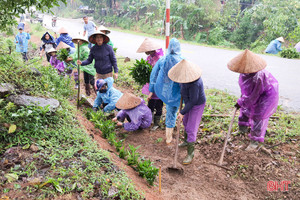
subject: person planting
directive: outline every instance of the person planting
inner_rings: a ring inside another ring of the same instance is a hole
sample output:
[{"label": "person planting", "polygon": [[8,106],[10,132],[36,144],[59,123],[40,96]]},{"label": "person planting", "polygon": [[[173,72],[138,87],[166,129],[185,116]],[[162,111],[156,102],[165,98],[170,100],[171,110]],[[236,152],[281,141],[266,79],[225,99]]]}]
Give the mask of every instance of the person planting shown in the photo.
[{"label": "person planting", "polygon": [[159,59],[155,65],[151,73],[149,87],[149,91],[156,94],[166,105],[167,114],[166,115],[166,144],[170,144],[172,141],[172,136],[176,121],[176,115],[180,102],[181,95],[180,94],[180,88],[179,84],[174,82],[168,77],[168,73],[171,68],[176,64],[182,60],[181,53],[180,43],[177,39],[173,38],[170,42],[167,54]]},{"label": "person planting", "polygon": [[47,53],[50,57],[50,65],[54,67],[56,69],[57,69],[59,76],[63,71],[64,73],[64,63],[61,61],[57,59],[57,54],[56,56],[57,51],[53,48],[49,49]]},{"label": "person planting", "polygon": [[22,55],[24,61],[26,61],[28,60],[27,56],[28,46],[28,39],[29,41],[31,37],[30,36],[29,31],[25,32],[23,32],[25,25],[22,21],[18,26],[19,33],[17,34],[15,38],[16,48],[16,52],[20,52]]},{"label": "person planting", "polygon": [[[150,127],[152,120],[151,110],[145,105],[145,101],[141,98],[137,97],[134,95],[129,93],[125,93],[118,101],[116,105],[117,108],[122,110],[117,114],[117,117],[113,118],[113,121],[119,121],[116,126],[123,126],[126,131],[134,131],[140,129],[144,129]],[[128,122],[124,123],[125,118]]]},{"label": "person planting", "polygon": [[282,50],[281,46],[284,41],[284,38],[282,37],[280,37],[276,39],[270,42],[270,43],[267,47],[265,51],[265,53],[276,54],[280,51],[282,51]]},{"label": "person planting", "polygon": [[73,54],[75,51],[75,46],[73,42],[72,43],[72,38],[68,33],[67,29],[63,27],[61,28],[60,28],[58,32],[60,33],[60,35],[57,39],[57,35],[55,32],[56,44],[58,47],[61,41],[62,42],[63,42],[70,46],[69,49],[70,47],[70,54]]},{"label": "person planting", "polygon": [[47,52],[52,48],[56,49],[56,45],[54,37],[48,32],[46,32],[42,37],[41,39],[42,43],[42,44],[40,48],[41,54],[40,52],[40,57],[42,57],[43,53],[46,52],[46,57],[48,62],[50,62],[50,57],[51,57]]},{"label": "person planting", "polygon": [[113,49],[110,45],[107,44],[110,40],[108,36],[103,33],[99,31],[93,34],[89,37],[89,41],[94,44],[95,44],[91,49],[88,59],[84,61],[77,60],[77,64],[84,66],[87,65],[91,64],[94,59],[95,63],[94,67],[96,68],[97,75],[96,73],[96,78],[99,79],[104,79],[110,77],[112,77],[112,71],[114,68],[114,78],[117,79],[118,77],[118,71],[117,62]]},{"label": "person planting", "polygon": [[192,162],[194,155],[194,146],[197,138],[197,134],[202,117],[205,105],[206,99],[204,91],[203,82],[201,78],[202,70],[196,65],[184,59],[173,67],[168,73],[168,75],[171,80],[180,84],[180,91],[183,101],[185,105],[178,115],[177,120],[182,121],[185,129],[184,134],[184,142],[178,145],[181,147],[187,147],[187,155],[184,160],[182,164],[189,164]]},{"label": "person planting", "polygon": [[113,87],[113,83],[114,81],[112,77],[109,77],[105,79],[98,79],[95,83],[95,87],[97,91],[97,96],[94,102],[93,109],[94,111],[98,111],[99,109],[103,109],[104,112],[109,112],[115,109],[117,101],[120,99],[123,94],[123,93]]},{"label": "person planting", "polygon": [[[143,86],[142,90],[142,94],[148,95],[147,101],[148,99],[148,106],[151,110],[154,124],[152,130],[156,130],[159,126],[159,123],[161,118],[163,105],[163,101],[159,99],[155,93],[156,92],[149,92],[149,83],[147,83]],[[163,51],[160,45],[156,44],[152,39],[146,38],[138,49],[136,53],[145,53],[147,56],[148,54],[147,61],[152,67],[154,67],[159,58],[163,56]]]},{"label": "person planting", "polygon": [[239,131],[245,134],[250,126],[251,128],[250,134],[248,135],[251,141],[249,145],[245,150],[252,150],[258,147],[258,142],[264,142],[264,139],[270,116],[275,113],[278,105],[279,96],[278,91],[278,81],[274,78],[272,74],[265,69],[267,63],[261,57],[246,49],[245,51],[238,55],[230,61],[227,65],[230,70],[235,72],[240,73],[239,79],[239,83],[241,90],[241,97],[237,101],[234,107],[240,108],[239,125]]}]

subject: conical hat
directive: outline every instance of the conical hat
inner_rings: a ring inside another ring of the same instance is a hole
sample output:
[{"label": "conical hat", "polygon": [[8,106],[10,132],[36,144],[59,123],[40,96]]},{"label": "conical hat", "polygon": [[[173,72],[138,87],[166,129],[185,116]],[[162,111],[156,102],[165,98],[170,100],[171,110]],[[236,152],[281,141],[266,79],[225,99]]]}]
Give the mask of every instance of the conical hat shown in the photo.
[{"label": "conical hat", "polygon": [[103,33],[99,30],[95,32],[91,35],[90,36],[88,39],[89,41],[90,42],[94,44],[96,44],[95,36],[98,35],[102,35],[104,39],[103,41],[104,43],[108,43],[110,40],[110,39],[107,35]]},{"label": "conical hat", "polygon": [[71,48],[69,45],[61,41],[60,42],[59,44],[56,48],[56,50],[64,49]]},{"label": "conical hat", "polygon": [[131,109],[136,107],[141,104],[141,99],[130,93],[124,93],[121,98],[117,101],[116,106],[117,108],[122,109]]},{"label": "conical hat", "polygon": [[283,37],[278,37],[280,38],[275,39],[283,43],[284,42],[285,42]]},{"label": "conical hat", "polygon": [[254,73],[259,71],[265,68],[267,65],[266,61],[264,59],[250,51],[250,50],[247,49],[235,57],[232,60],[231,59],[227,65],[230,70],[235,72],[242,73]]},{"label": "conical hat", "polygon": [[102,31],[108,32],[105,34],[109,34],[111,31],[104,26],[102,25],[100,25],[99,30]]},{"label": "conical hat", "polygon": [[79,33],[78,35],[72,38],[72,42],[76,44],[79,42],[80,46],[81,45],[85,43],[88,43],[88,40],[81,35]]},{"label": "conical hat", "polygon": [[64,33],[68,33],[67,29],[65,27],[61,27],[58,32],[61,34]]},{"label": "conical hat", "polygon": [[189,83],[194,81],[200,78],[202,73],[202,71],[199,66],[196,65],[184,59],[178,63],[170,69],[168,73],[168,77],[173,81],[179,83]]},{"label": "conical hat", "polygon": [[162,48],[162,47],[151,39],[147,38],[146,38],[140,46],[137,51],[137,53],[142,53],[150,51],[152,51]]},{"label": "conical hat", "polygon": [[57,52],[56,49],[54,49],[53,47],[51,48],[46,52],[48,53]]}]

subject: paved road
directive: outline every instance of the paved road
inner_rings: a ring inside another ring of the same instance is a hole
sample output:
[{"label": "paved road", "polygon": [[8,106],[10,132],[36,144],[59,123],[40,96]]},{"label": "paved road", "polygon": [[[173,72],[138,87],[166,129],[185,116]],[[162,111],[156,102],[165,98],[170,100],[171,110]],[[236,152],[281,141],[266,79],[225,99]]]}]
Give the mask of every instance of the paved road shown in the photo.
[{"label": "paved road", "polygon": [[[238,51],[234,51],[188,44],[181,44],[182,51],[182,55],[189,60],[199,65],[203,69],[203,73],[202,77],[205,85],[209,88],[215,88],[227,91],[237,96],[240,96],[240,89],[238,85],[238,74],[228,70],[226,65],[230,59],[241,53]],[[285,108],[299,112],[300,110],[300,60],[293,60],[281,58],[275,56],[261,55],[268,63],[267,70],[270,71],[279,82],[279,86],[280,104],[284,106]],[[109,35],[116,48],[118,48],[117,53],[120,56],[127,56],[133,59],[147,58],[145,54],[139,54],[135,52],[143,41],[145,37],[116,31],[111,31],[113,32]],[[83,32],[83,21],[80,19],[59,19],[57,23],[57,27],[51,28],[51,18],[49,16],[45,16],[44,21],[46,23],[46,27],[51,29],[57,31],[59,27],[64,26],[74,34],[77,32]],[[155,40],[164,47],[164,40],[153,39]]]}]

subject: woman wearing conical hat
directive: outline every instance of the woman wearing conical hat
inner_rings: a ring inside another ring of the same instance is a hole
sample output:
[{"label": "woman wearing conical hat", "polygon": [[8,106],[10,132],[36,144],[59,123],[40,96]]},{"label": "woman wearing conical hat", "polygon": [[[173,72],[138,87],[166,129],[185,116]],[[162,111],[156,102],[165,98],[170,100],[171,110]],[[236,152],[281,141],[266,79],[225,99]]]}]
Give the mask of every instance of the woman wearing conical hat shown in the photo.
[{"label": "woman wearing conical hat", "polygon": [[[151,110],[153,117],[154,124],[151,130],[155,130],[159,127],[159,123],[161,118],[163,105],[163,101],[159,99],[155,93],[156,92],[150,92],[149,89],[149,83],[147,83],[143,86],[142,90],[142,94],[148,95],[148,106]],[[160,45],[155,43],[154,41],[148,38],[146,38],[141,45],[137,51],[137,53],[144,53],[148,55],[147,60],[149,64],[153,67],[154,67],[159,58],[163,56],[163,51]]]},{"label": "woman wearing conical hat", "polygon": [[70,46],[70,54],[73,54],[75,51],[75,46],[73,42],[72,43],[72,38],[68,33],[67,29],[63,27],[61,27],[58,32],[59,32],[60,36],[58,38],[56,33],[55,32],[56,44],[58,46],[59,46],[60,42],[63,42]]},{"label": "woman wearing conical hat", "polygon": [[201,77],[202,71],[198,66],[184,59],[173,67],[168,73],[169,78],[175,82],[180,83],[180,92],[183,99],[185,105],[178,115],[177,120],[183,120],[183,124],[185,128],[184,135],[184,142],[178,145],[180,147],[187,147],[187,155],[184,160],[182,164],[189,164],[192,162],[194,155],[194,146],[197,138],[197,134],[202,117],[206,101],[203,84]]},{"label": "woman wearing conical hat", "polygon": [[155,93],[158,97],[160,99],[166,104],[166,123],[165,121],[166,127],[166,144],[168,145],[172,142],[172,138],[174,127],[175,127],[177,111],[179,107],[181,95],[180,94],[180,87],[178,83],[172,81],[168,76],[168,71],[175,65],[183,59],[181,55],[181,49],[179,41],[175,38],[171,38],[167,53],[167,54],[159,59],[152,70],[150,77],[149,90],[150,92]]},{"label": "woman wearing conical hat", "polygon": [[[123,126],[126,131],[133,131],[150,127],[152,120],[151,110],[145,105],[145,101],[141,98],[137,97],[134,95],[129,93],[125,93],[118,101],[116,105],[117,108],[122,110],[116,115],[118,116],[112,120],[115,121],[119,121],[116,126]],[[128,122],[124,123],[125,118]]]},{"label": "woman wearing conical hat", "polygon": [[248,50],[246,50],[231,60],[228,64],[228,68],[232,71],[240,73],[239,82],[241,90],[241,97],[237,100],[236,107],[240,108],[239,125],[239,131],[243,133],[247,132],[249,126],[251,127],[250,134],[248,135],[251,141],[249,145],[246,150],[251,150],[256,148],[259,142],[264,142],[264,139],[269,119],[269,118],[274,112],[275,114],[278,104],[279,97],[278,92],[278,81],[273,77],[271,73],[264,69],[267,65],[265,61],[259,56]]},{"label": "woman wearing conical hat", "polygon": [[284,38],[283,37],[279,37],[272,41],[270,43],[267,47],[265,51],[265,53],[276,54],[280,51],[282,51],[282,50],[281,46],[284,41]]}]

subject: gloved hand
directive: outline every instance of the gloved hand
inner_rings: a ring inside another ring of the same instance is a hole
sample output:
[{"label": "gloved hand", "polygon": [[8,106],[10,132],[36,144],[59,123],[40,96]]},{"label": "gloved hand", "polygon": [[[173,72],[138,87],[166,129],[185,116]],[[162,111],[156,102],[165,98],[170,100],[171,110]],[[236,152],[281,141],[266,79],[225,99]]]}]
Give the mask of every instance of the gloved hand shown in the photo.
[{"label": "gloved hand", "polygon": [[234,106],[235,107],[238,109],[241,107],[237,102]]}]

